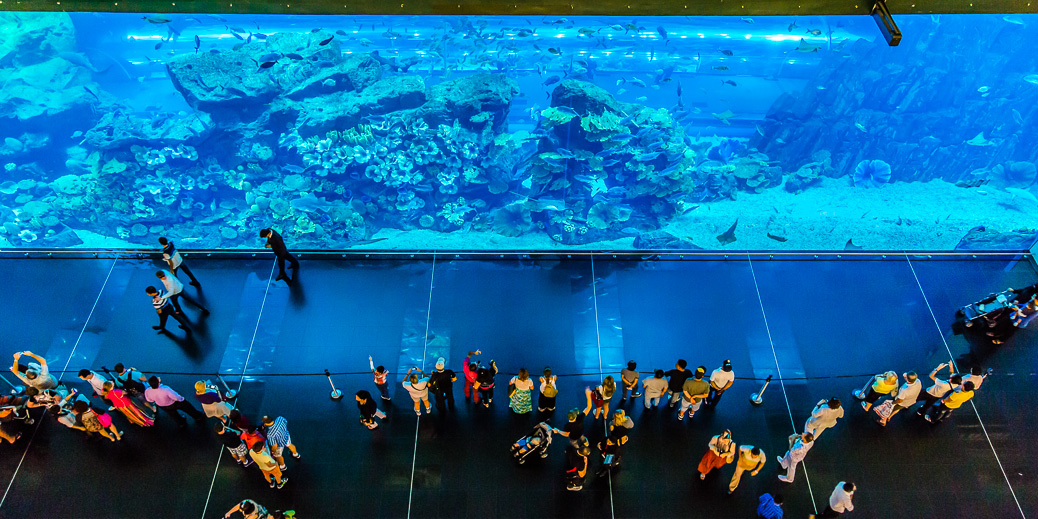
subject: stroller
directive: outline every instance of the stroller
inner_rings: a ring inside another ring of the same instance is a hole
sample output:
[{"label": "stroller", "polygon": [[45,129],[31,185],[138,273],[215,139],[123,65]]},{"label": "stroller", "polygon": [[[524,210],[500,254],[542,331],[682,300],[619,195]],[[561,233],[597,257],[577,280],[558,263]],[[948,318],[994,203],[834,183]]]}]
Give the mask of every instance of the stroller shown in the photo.
[{"label": "stroller", "polygon": [[989,328],[994,328],[1002,318],[1007,317],[1016,302],[1018,294],[1011,289],[1000,293],[992,294],[979,301],[967,305],[956,311],[956,316],[962,318],[964,326],[968,328],[980,323]]},{"label": "stroller", "polygon": [[521,464],[525,463],[528,457],[538,452],[541,458],[546,458],[548,455],[548,447],[551,443],[552,433],[552,428],[545,422],[538,423],[531,433],[515,442],[511,448],[511,452],[514,458]]}]

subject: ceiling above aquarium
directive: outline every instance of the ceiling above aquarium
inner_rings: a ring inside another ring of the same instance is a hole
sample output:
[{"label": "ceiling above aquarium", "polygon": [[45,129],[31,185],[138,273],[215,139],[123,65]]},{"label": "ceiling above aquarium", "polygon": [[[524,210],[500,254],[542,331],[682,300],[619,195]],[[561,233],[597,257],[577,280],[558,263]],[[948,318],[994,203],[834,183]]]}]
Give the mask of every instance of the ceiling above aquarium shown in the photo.
[{"label": "ceiling above aquarium", "polygon": [[[24,11],[101,12],[253,14],[485,15],[597,15],[620,16],[742,16],[869,15],[874,3],[868,0],[765,0],[747,1],[661,0],[650,2],[633,2],[629,0],[605,0],[578,2],[571,0],[526,0],[519,2],[488,0],[406,0],[400,3],[381,0],[322,0],[250,1],[216,0],[172,2],[168,0],[147,0],[132,2],[77,0],[53,1],[49,0],[0,1],[0,10]],[[888,2],[892,14],[943,14],[1038,13],[1038,2],[1027,0],[979,1],[975,0],[916,0]]]}]

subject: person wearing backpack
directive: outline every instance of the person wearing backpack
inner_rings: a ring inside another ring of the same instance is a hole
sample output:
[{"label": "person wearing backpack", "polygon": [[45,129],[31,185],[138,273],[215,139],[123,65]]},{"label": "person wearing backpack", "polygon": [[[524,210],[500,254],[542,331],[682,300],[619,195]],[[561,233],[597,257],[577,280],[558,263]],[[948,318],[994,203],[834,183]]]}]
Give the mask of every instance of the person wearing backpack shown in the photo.
[{"label": "person wearing backpack", "polygon": [[488,408],[492,402],[493,398],[495,382],[494,378],[499,371],[494,360],[491,360],[488,367],[483,366],[479,367],[476,373],[476,378],[473,387],[478,393],[484,407]]},{"label": "person wearing backpack", "polygon": [[556,398],[558,393],[557,386],[557,376],[554,376],[550,367],[544,367],[543,376],[539,378],[540,381],[538,407],[539,412],[553,412],[555,409]]}]

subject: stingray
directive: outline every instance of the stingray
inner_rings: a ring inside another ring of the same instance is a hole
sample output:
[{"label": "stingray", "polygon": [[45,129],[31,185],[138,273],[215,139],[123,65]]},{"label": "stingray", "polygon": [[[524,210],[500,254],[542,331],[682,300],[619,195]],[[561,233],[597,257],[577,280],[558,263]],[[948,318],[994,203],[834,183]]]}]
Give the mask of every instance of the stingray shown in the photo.
[{"label": "stingray", "polygon": [[719,242],[723,245],[727,245],[736,241],[735,231],[738,221],[738,217],[736,220],[726,232],[716,237]]},{"label": "stingray", "polygon": [[849,239],[846,244],[845,246],[845,250],[861,250],[864,248],[853,243],[853,239]]}]

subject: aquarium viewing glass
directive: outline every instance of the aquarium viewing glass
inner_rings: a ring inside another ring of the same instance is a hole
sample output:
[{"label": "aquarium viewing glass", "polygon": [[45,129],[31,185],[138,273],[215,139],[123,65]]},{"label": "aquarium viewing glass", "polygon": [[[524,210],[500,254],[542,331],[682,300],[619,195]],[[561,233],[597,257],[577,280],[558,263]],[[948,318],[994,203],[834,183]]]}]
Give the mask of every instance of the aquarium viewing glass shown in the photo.
[{"label": "aquarium viewing glass", "polygon": [[1025,250],[1034,243],[1038,219],[1036,191],[1038,96],[1038,15],[899,16],[902,45],[889,48],[869,17],[583,17],[164,15],[5,12],[0,14],[0,248],[152,248],[161,234],[188,248],[256,248],[258,228],[273,226],[297,249],[485,250],[648,249],[803,250]]}]

